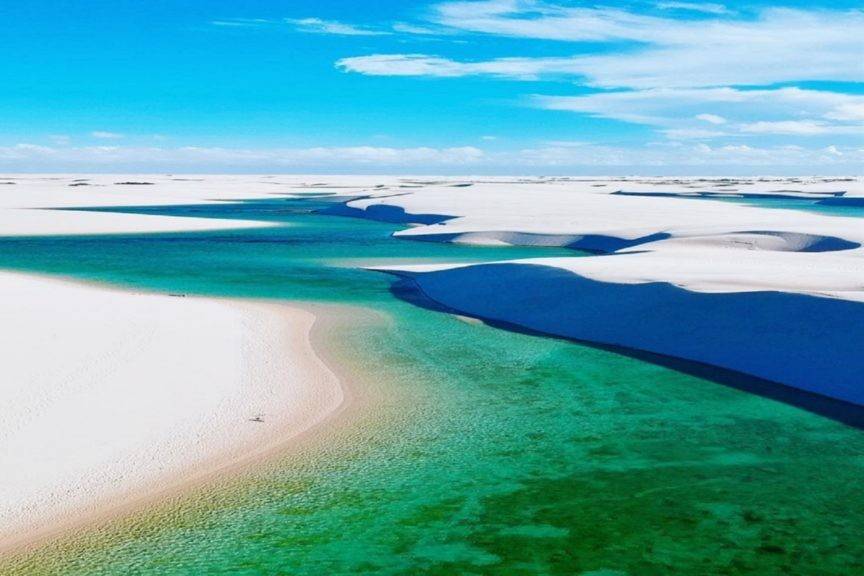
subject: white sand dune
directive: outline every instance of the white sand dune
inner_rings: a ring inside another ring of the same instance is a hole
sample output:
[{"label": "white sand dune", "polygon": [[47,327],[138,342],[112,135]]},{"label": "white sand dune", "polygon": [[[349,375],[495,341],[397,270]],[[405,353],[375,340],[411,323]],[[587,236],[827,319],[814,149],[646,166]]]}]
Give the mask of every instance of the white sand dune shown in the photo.
[{"label": "white sand dune", "polygon": [[0,313],[4,327],[0,334],[3,361],[0,391],[4,400],[0,418],[0,471],[0,549],[65,523],[129,502],[133,497],[180,484],[190,478],[252,456],[307,429],[331,414],[343,400],[340,384],[313,352],[308,337],[315,316],[302,310],[276,305],[128,293],[15,274],[0,273]]},{"label": "white sand dune", "polygon": [[[0,349],[4,354],[0,372],[0,476],[0,551],[28,543],[170,489],[257,456],[297,436],[335,412],[343,400],[343,387],[310,347],[309,332],[316,318],[305,310],[273,304],[134,293],[0,271]],[[266,197],[272,188],[291,192],[294,184],[268,186],[264,177],[177,180],[164,176],[23,176],[1,177],[0,196],[0,235],[86,234],[201,230],[263,225],[255,222],[56,210],[49,208],[70,207],[179,204]],[[150,181],[155,185],[113,184],[126,181]],[[87,179],[89,186],[69,186]]]},{"label": "white sand dune", "polygon": [[[237,220],[229,220],[61,210],[49,210],[55,208],[140,206],[193,204],[265,198],[272,195],[328,191],[312,186],[317,180],[304,177],[229,176],[99,175],[0,175],[0,235],[37,235],[157,232],[239,228],[272,225],[268,223]],[[353,177],[349,179],[350,187],[335,189],[335,193],[350,195],[377,181],[361,177]],[[145,182],[150,184],[126,184],[130,182]]]},{"label": "white sand dune", "polygon": [[[652,182],[665,180],[638,181],[602,180],[608,188],[593,188],[597,181],[555,181],[511,184],[487,183],[459,189],[436,186],[388,196],[381,194],[348,203],[360,214],[374,207],[390,206],[404,214],[443,215],[451,218],[434,224],[415,226],[395,233],[401,238],[497,245],[506,244],[565,246],[615,254],[615,258],[553,258],[530,261],[564,269],[600,281],[620,283],[666,282],[689,290],[708,292],[737,292],[773,290],[864,301],[864,218],[830,216],[796,210],[769,209],[709,200],[615,195],[620,187],[654,190]],[[850,197],[864,196],[864,179],[838,182],[816,179],[806,182],[754,179],[742,194],[764,194],[776,189],[787,195],[791,186],[804,195],[841,188]],[[678,178],[694,188],[713,189],[712,182]],[[446,266],[404,267],[415,272],[450,267]],[[669,192],[666,183],[659,189]]]},{"label": "white sand dune", "polygon": [[[611,252],[667,238],[686,238],[768,231],[781,233],[842,238],[855,243],[864,243],[864,230],[857,219],[831,217],[799,211],[778,211],[717,201],[659,197],[613,195],[616,190],[654,190],[653,186],[644,183],[601,180],[607,184],[604,188],[594,188],[591,182],[527,182],[515,184],[479,183],[467,188],[432,186],[395,195],[383,192],[348,203],[351,208],[368,211],[376,207],[388,206],[410,214],[451,216],[450,220],[434,224],[417,226],[398,232],[399,237],[443,241],[557,245]],[[864,195],[864,182],[857,181],[825,184],[818,180],[808,183],[772,182],[755,184],[740,194],[768,193],[772,190],[787,190],[790,185],[807,192],[846,190],[848,195]],[[670,188],[664,185],[658,189],[669,192]],[[705,189],[714,189],[706,182]]]},{"label": "white sand dune", "polygon": [[[678,179],[671,183],[659,180],[539,181],[511,183],[482,183],[459,189],[436,186],[389,197],[379,195],[348,203],[354,209],[383,213],[382,206],[390,206],[390,214],[422,215],[420,221],[430,222],[430,214],[452,218],[399,231],[398,237],[432,241],[563,246],[606,252],[611,255],[588,258],[540,258],[499,265],[408,265],[377,268],[411,277],[430,298],[458,312],[550,334],[651,352],[726,368],[837,399],[864,404],[864,357],[857,351],[864,334],[864,219],[741,205],[712,200],[676,198],[668,193],[689,194],[691,190],[730,190],[725,182]],[[825,192],[845,192],[845,197],[864,197],[861,178],[839,180],[758,179],[735,182],[734,193],[822,198]],[[613,194],[622,189],[641,191],[642,195]]]}]

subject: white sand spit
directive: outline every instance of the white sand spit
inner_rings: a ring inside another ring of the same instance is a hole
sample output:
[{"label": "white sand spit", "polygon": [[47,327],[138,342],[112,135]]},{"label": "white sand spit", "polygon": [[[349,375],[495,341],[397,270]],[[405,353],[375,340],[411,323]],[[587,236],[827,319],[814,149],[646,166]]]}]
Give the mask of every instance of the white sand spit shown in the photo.
[{"label": "white sand spit", "polygon": [[315,425],[339,407],[343,397],[338,381],[314,354],[308,336],[315,317],[308,312],[280,305],[128,293],[9,273],[0,273],[0,348],[3,352],[0,380],[3,408],[0,414],[0,548],[12,546],[72,520],[122,504],[155,488],[161,489],[249,457]]}]

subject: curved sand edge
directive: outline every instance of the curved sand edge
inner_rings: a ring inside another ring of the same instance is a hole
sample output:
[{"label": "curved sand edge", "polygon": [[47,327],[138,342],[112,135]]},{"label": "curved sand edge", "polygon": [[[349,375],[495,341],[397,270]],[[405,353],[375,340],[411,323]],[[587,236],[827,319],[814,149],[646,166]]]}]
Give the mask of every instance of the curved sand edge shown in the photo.
[{"label": "curved sand edge", "polygon": [[0,347],[6,351],[0,388],[8,403],[0,418],[0,465],[5,477],[0,490],[0,553],[22,551],[78,528],[121,515],[234,470],[279,449],[343,410],[348,397],[338,378],[317,355],[309,338],[317,317],[308,310],[282,304],[133,293],[20,274],[0,273],[0,314],[16,329],[0,332]]},{"label": "curved sand edge", "polygon": [[860,381],[864,360],[858,352],[864,333],[864,306],[860,302],[776,291],[720,292],[700,292],[661,282],[619,283],[602,281],[556,266],[546,266],[542,259],[457,266],[395,269],[390,267],[380,269],[408,279],[431,301],[453,312],[531,332],[650,353],[716,367],[860,406],[864,405]]}]

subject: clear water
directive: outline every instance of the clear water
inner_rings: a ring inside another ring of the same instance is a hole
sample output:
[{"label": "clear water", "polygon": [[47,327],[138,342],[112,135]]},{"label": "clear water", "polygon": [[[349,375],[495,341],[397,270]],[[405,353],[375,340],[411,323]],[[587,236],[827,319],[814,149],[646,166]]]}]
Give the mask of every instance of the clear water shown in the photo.
[{"label": "clear water", "polygon": [[350,574],[558,574],[575,575],[852,574],[864,572],[864,499],[860,487],[864,465],[864,439],[860,431],[791,407],[641,361],[584,346],[477,325],[402,302],[390,295],[390,277],[352,267],[370,261],[488,260],[568,253],[556,249],[484,248],[404,241],[391,238],[395,225],[310,214],[315,202],[279,201],[141,210],[150,212],[274,220],[286,225],[281,228],[185,234],[0,239],[0,266],[173,292],[276,298],[341,305],[371,310],[335,332],[346,361],[375,378],[384,395],[373,411],[303,455],[288,456],[233,485],[207,491],[0,566],[1,574],[291,575]]},{"label": "clear water", "polygon": [[832,216],[857,217],[864,217],[864,205],[821,204],[819,199],[799,198],[744,198],[740,197],[730,198],[711,197],[710,200],[722,201],[765,208],[798,210]]},{"label": "clear water", "polygon": [[382,264],[409,261],[479,261],[575,253],[566,249],[464,246],[393,240],[390,235],[400,227],[392,224],[349,218],[314,214],[314,210],[328,206],[326,201],[283,199],[193,206],[104,209],[110,211],[267,221],[282,224],[277,227],[211,232],[138,235],[6,238],[0,241],[0,264],[4,267],[40,271],[164,291],[232,296],[361,303],[389,299],[390,279],[385,275],[360,269],[363,264]]}]

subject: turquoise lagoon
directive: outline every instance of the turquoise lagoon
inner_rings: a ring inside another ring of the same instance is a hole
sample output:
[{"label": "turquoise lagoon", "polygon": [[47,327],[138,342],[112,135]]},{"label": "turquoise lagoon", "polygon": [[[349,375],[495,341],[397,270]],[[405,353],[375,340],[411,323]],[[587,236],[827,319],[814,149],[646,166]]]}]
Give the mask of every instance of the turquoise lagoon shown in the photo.
[{"label": "turquoise lagoon", "polygon": [[745,574],[851,574],[864,572],[864,494],[864,436],[860,431],[806,411],[647,362],[588,346],[477,325],[394,298],[391,277],[358,268],[365,263],[416,261],[483,261],[575,253],[559,249],[505,247],[489,248],[406,241],[390,237],[399,225],[315,214],[328,200],[275,199],[256,202],[162,208],[123,209],[134,212],[264,220],[281,223],[279,227],[200,233],[0,239],[0,267],[69,277],[161,292],[284,300],[344,307],[348,324],[333,333],[345,362],[382,383],[382,403],[332,439],[333,443],[302,457],[288,455],[229,486],[213,489],[55,546],[49,546],[0,565],[3,574],[288,575],[359,574],[450,575],[456,574],[621,576]]},{"label": "turquoise lagoon", "polygon": [[773,198],[763,196],[751,198],[742,196],[726,198],[715,197],[711,199],[764,208],[797,210],[831,216],[856,217],[864,217],[864,199],[858,198],[791,198],[787,197]]},{"label": "turquoise lagoon", "polygon": [[845,191],[836,192],[842,196],[825,195],[818,197],[809,197],[795,196],[778,191],[771,193],[706,192],[642,192],[622,191],[617,194],[634,196],[661,197],[680,199],[724,202],[756,207],[786,210],[796,210],[830,216],[838,216],[854,218],[864,217],[864,197],[847,197],[842,195]]}]

